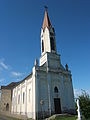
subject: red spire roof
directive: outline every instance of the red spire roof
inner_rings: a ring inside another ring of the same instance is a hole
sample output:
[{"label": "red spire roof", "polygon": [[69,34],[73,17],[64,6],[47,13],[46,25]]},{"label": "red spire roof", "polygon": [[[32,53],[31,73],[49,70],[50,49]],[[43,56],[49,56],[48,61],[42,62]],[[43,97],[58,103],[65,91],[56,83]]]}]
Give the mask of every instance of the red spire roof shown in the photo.
[{"label": "red spire roof", "polygon": [[45,14],[43,24],[42,28],[45,29],[45,27],[51,28],[50,27],[52,26],[48,15],[47,8],[45,8]]}]

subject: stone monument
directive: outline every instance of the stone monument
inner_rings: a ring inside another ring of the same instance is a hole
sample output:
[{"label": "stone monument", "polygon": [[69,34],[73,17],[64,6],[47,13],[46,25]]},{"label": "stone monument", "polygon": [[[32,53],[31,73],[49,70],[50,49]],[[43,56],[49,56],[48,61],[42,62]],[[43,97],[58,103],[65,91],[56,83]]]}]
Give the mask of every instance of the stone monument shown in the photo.
[{"label": "stone monument", "polygon": [[78,106],[77,110],[78,114],[78,119],[76,120],[82,120],[81,117],[80,107],[79,103],[79,99],[77,99],[77,108]]}]

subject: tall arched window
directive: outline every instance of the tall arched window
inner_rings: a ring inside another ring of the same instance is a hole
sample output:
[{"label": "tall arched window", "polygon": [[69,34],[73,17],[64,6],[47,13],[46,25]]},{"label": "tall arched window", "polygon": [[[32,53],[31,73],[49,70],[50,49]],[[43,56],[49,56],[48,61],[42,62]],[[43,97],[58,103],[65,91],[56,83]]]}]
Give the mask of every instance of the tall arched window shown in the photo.
[{"label": "tall arched window", "polygon": [[20,93],[18,96],[18,104],[20,104]]},{"label": "tall arched window", "polygon": [[25,101],[25,93],[23,91],[23,105]]},{"label": "tall arched window", "polygon": [[54,92],[57,93],[58,93],[58,89],[55,85]]},{"label": "tall arched window", "polygon": [[44,52],[44,43],[42,39],[42,52]]}]

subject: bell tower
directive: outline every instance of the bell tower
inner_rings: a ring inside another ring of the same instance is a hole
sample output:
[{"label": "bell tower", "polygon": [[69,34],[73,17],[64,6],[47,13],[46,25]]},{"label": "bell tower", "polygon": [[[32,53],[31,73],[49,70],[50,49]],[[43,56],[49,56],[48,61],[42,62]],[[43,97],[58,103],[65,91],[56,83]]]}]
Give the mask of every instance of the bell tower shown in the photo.
[{"label": "bell tower", "polygon": [[41,30],[41,55],[40,62],[40,66],[45,65],[51,68],[57,69],[55,68],[60,68],[60,55],[57,54],[56,45],[55,35],[55,31],[52,25],[48,15],[47,8],[46,6],[45,9],[45,13],[43,23]]},{"label": "bell tower", "polygon": [[46,6],[45,9],[45,13],[43,23],[41,30],[41,55],[46,54],[44,53],[49,52],[56,53],[56,47],[55,34],[54,28],[53,28],[50,20],[48,15],[47,8]]}]

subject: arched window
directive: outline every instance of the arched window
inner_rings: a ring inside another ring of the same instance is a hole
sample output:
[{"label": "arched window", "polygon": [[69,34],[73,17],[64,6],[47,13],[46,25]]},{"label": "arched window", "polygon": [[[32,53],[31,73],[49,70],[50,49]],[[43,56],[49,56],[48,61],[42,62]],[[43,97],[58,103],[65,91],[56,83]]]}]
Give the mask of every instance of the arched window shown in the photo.
[{"label": "arched window", "polygon": [[54,89],[55,94],[56,93],[58,93],[58,88],[56,86]]},{"label": "arched window", "polygon": [[42,52],[44,52],[44,43],[42,39]]},{"label": "arched window", "polygon": [[25,93],[23,91],[23,105],[25,101]]},{"label": "arched window", "polygon": [[31,93],[31,89],[29,89],[29,103],[30,101],[31,97],[30,99]]},{"label": "arched window", "polygon": [[18,104],[20,104],[20,93],[18,96]]}]

